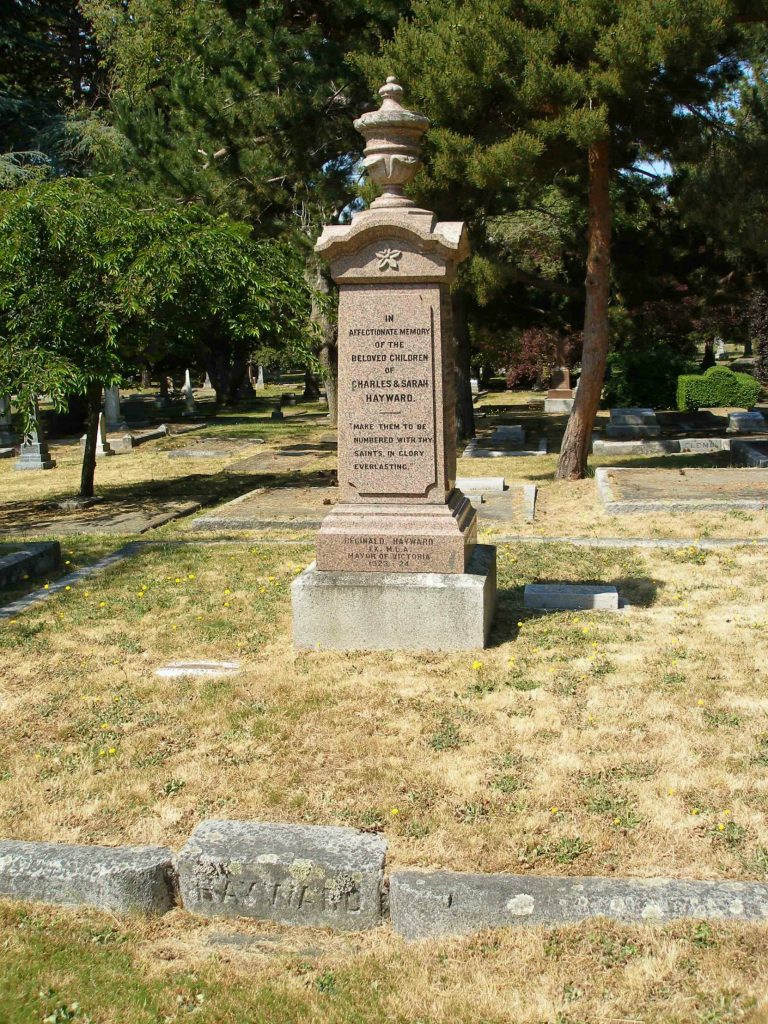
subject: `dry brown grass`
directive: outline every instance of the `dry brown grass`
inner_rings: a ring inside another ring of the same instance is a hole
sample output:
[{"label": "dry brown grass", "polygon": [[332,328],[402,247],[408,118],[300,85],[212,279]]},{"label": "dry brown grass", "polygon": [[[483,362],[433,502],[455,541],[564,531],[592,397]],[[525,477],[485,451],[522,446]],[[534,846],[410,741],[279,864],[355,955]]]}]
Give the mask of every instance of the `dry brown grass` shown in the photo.
[{"label": "dry brown grass", "polygon": [[[761,878],[768,872],[768,699],[766,695],[767,554],[751,549],[712,553],[612,552],[545,546],[500,549],[502,597],[491,649],[473,654],[295,654],[290,647],[289,582],[312,555],[309,548],[193,544],[181,547],[155,546],[103,576],[2,627],[0,709],[4,762],[0,775],[0,831],[8,837],[95,842],[164,842],[178,847],[201,817],[211,816],[380,827],[389,836],[392,864],[485,870]],[[622,615],[557,614],[541,617],[520,612],[520,587],[534,579],[613,580],[636,606]],[[225,680],[159,681],[152,673],[166,659],[189,656],[242,658],[243,672]]]}]

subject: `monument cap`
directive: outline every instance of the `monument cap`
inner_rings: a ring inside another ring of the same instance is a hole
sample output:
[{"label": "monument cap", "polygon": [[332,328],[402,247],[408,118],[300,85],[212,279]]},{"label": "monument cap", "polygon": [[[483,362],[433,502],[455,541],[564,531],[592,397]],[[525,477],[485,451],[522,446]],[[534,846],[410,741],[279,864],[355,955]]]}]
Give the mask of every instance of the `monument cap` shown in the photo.
[{"label": "monument cap", "polygon": [[371,203],[371,208],[392,207],[412,207],[416,204],[404,196],[403,186],[412,179],[421,165],[420,155],[421,140],[429,125],[428,117],[402,107],[403,89],[394,76],[389,76],[379,92],[383,102],[378,110],[365,113],[353,123],[356,129],[366,140],[363,163],[371,180],[382,187],[383,194]]}]

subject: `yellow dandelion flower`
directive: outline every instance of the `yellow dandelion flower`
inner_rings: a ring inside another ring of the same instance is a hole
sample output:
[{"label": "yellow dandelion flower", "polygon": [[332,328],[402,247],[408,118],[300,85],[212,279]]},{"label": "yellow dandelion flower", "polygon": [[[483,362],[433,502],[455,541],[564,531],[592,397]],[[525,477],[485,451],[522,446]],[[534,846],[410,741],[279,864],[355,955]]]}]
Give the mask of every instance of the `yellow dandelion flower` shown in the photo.
[{"label": "yellow dandelion flower", "polygon": [[109,723],[103,722],[105,723],[102,723],[100,728],[103,730],[109,730],[111,727]]},{"label": "yellow dandelion flower", "polygon": [[731,810],[729,809],[725,809],[721,812],[724,816],[728,816],[731,814]]},{"label": "yellow dandelion flower", "polygon": [[192,580],[196,579],[196,575],[192,573],[191,573],[189,574],[188,575],[188,579]]},{"label": "yellow dandelion flower", "polygon": [[110,747],[108,751],[109,755],[113,755],[116,754],[116,748],[114,747]]},{"label": "yellow dandelion flower", "polygon": [[230,588],[226,588],[224,591],[224,594],[227,595],[231,594],[232,592]]},{"label": "yellow dandelion flower", "polygon": [[617,817],[613,819],[613,824],[616,825],[620,825],[621,823],[621,819]]},{"label": "yellow dandelion flower", "polygon": [[690,813],[693,815],[699,815],[700,813],[700,809],[696,807],[692,808]]},{"label": "yellow dandelion flower", "polygon": [[102,757],[106,755],[106,750],[104,749],[100,749],[98,752],[99,757]]},{"label": "yellow dandelion flower", "polygon": [[700,706],[704,706],[704,702],[705,703],[702,699],[700,699],[697,701],[697,705]]},{"label": "yellow dandelion flower", "polygon": [[725,830],[726,826],[724,823],[719,823],[717,827],[718,827],[719,832],[720,830],[721,832]]},{"label": "yellow dandelion flower", "polygon": [[391,815],[394,816],[398,815],[400,813],[398,808],[394,807],[393,807],[390,812]]},{"label": "yellow dandelion flower", "polygon": [[555,806],[554,806],[550,808],[550,813],[555,814],[557,814],[559,809]]},{"label": "yellow dandelion flower", "polygon": [[480,670],[482,667],[482,662],[475,660],[472,664],[472,668],[475,672],[476,671]]},{"label": "yellow dandelion flower", "polygon": [[226,608],[230,607],[230,602],[224,602],[222,606]]},{"label": "yellow dandelion flower", "polygon": [[523,626],[523,622],[522,621],[518,621],[517,623],[517,627],[519,628]]},{"label": "yellow dandelion flower", "polygon": [[43,589],[47,590],[50,588],[50,584],[47,583],[43,585]]},{"label": "yellow dandelion flower", "polygon": [[99,607],[104,607],[106,606],[106,602],[104,601],[102,601],[99,603]]}]

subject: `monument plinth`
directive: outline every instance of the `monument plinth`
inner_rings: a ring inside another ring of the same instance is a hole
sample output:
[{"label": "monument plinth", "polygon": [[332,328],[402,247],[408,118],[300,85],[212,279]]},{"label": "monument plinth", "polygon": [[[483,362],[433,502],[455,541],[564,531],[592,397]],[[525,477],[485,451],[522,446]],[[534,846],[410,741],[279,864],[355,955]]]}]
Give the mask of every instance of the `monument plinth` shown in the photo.
[{"label": "monument plinth", "polygon": [[[480,602],[470,615],[480,615],[480,629],[471,631],[473,647],[481,645],[489,623],[495,588],[495,561],[487,549],[476,553],[477,516],[468,499],[456,488],[455,363],[449,287],[460,263],[470,252],[463,223],[438,223],[433,213],[419,208],[403,194],[403,187],[418,170],[420,141],[429,124],[426,118],[401,107],[402,89],[393,78],[380,91],[383,106],[354,122],[366,141],[364,164],[371,178],[382,187],[382,195],[345,225],[325,227],[315,250],[329,261],[332,276],[339,286],[338,347],[338,459],[339,503],[324,519],[317,538],[317,563],[298,579],[294,588],[294,638],[298,646],[377,647],[382,643],[365,643],[359,615],[351,631],[342,626],[317,637],[299,607],[301,594],[314,579],[326,610],[333,605],[334,574],[346,595],[342,618],[351,610],[349,587],[355,586],[383,612],[404,574],[433,574],[435,586],[403,587],[400,598],[405,602],[418,593],[420,615],[433,604],[438,616],[447,593],[440,576],[463,574],[480,581]],[[450,647],[451,643],[415,643],[396,625],[379,623],[379,640],[386,634],[388,647]],[[457,615],[456,595],[472,591],[472,585],[457,587],[451,587],[452,616]]]}]

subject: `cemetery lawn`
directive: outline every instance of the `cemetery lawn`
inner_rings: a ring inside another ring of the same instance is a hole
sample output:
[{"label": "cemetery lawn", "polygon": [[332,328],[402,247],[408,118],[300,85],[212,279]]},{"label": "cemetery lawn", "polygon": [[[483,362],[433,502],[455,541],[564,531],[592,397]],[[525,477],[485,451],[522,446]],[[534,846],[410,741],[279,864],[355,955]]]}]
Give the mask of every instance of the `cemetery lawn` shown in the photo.
[{"label": "cemetery lawn", "polygon": [[598,921],[560,928],[511,929],[460,940],[444,940],[408,945],[384,930],[355,935],[281,928],[261,922],[209,922],[175,911],[157,920],[131,920],[102,913],[0,904],[3,955],[0,959],[0,1002],[4,1024],[27,1024],[31,1021],[73,1021],[94,1024],[170,1024],[191,1020],[204,1024],[294,1024],[300,1022],[375,1024],[385,1021],[430,1024],[543,1024],[577,1024],[588,1021],[627,1021],[642,1024],[709,1024],[766,1020],[765,986],[758,981],[768,973],[765,926],[709,925],[699,922],[682,922],[662,927],[619,926]]},{"label": "cemetery lawn", "polygon": [[[346,825],[384,831],[390,844],[389,867],[420,866],[461,870],[761,879],[768,877],[768,552],[748,547],[722,551],[593,550],[562,545],[500,546],[500,604],[490,648],[477,654],[294,653],[290,644],[289,582],[313,557],[310,544],[149,543],[134,557],[0,626],[0,733],[0,835],[21,839],[95,843],[163,843],[179,849],[199,820],[210,817]],[[522,612],[522,586],[537,579],[614,582],[632,607],[620,614],[557,613],[544,616]],[[173,658],[240,659],[242,672],[223,679],[157,679],[154,669]]]}]

